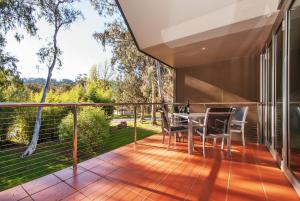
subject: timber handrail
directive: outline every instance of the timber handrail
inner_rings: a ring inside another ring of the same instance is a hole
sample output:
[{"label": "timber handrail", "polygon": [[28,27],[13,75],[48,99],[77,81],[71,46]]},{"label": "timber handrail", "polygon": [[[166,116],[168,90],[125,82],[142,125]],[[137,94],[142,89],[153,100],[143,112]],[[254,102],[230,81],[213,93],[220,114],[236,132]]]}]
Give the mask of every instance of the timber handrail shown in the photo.
[{"label": "timber handrail", "polygon": [[[70,107],[91,106],[131,106],[152,105],[160,105],[163,103],[72,103],[74,102],[66,103],[24,103],[18,102],[10,103],[12,102],[9,102],[5,103],[0,103],[0,108],[17,107],[37,107],[41,106],[50,107],[55,107],[59,106],[64,107],[70,106]],[[197,103],[188,103],[191,105],[260,105],[263,103],[257,102],[201,102]],[[183,105],[187,103],[185,103],[164,103],[164,105]]]}]

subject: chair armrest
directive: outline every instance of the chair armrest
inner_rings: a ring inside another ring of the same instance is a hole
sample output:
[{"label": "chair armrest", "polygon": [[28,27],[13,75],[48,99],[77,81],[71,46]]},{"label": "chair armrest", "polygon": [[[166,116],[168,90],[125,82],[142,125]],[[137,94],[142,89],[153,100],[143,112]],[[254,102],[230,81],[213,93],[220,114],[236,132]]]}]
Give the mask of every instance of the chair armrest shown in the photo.
[{"label": "chair armrest", "polygon": [[198,124],[192,127],[195,128],[202,128],[206,126],[203,124]]},{"label": "chair armrest", "polygon": [[205,125],[200,121],[195,120],[191,120],[191,122],[193,125],[193,127],[198,127],[196,126],[200,127],[204,127],[207,125]]},{"label": "chair armrest", "polygon": [[233,125],[237,124],[238,125],[245,124],[249,122],[245,121],[232,120],[231,123]]},{"label": "chair armrest", "polygon": [[191,120],[192,123],[197,124],[201,124],[201,122],[195,120]]}]

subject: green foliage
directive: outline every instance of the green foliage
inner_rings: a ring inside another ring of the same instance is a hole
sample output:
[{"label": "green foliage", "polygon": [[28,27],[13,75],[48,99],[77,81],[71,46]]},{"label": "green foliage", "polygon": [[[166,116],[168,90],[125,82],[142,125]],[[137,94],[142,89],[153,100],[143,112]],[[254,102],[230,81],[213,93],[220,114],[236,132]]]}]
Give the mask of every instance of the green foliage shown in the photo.
[{"label": "green foliage", "polygon": [[[44,78],[22,78],[23,83],[26,85],[34,84],[45,85],[46,81],[46,79]],[[72,85],[74,82],[72,80],[68,79],[64,79],[58,80],[54,78],[51,79],[51,84],[52,86],[56,86],[56,87],[60,86],[64,84],[67,84]]]},{"label": "green foliage", "polygon": [[[86,102],[103,103],[109,103],[113,102],[112,99],[112,90],[108,88],[106,88],[101,80],[97,80],[99,81],[88,81],[87,85],[86,86],[86,93],[84,97],[84,101]],[[104,106],[103,109],[108,116],[112,116],[113,115],[114,107],[112,106]]]},{"label": "green foliage", "polygon": [[[110,122],[106,117],[105,112],[100,108],[90,107],[86,107],[78,111],[78,138],[79,146],[83,149],[87,152],[85,153],[96,154],[103,145],[105,138],[108,137],[109,133]],[[62,141],[66,141],[71,139],[73,134],[73,114],[69,114],[68,116],[63,119],[59,127],[59,139]]]},{"label": "green foliage", "polygon": [[107,102],[111,101],[112,93],[111,89],[106,89],[103,85],[101,81],[97,81],[93,82],[88,82],[86,88],[86,97],[85,95],[86,101],[88,101],[98,103],[102,102]]},{"label": "green foliage", "polygon": [[91,4],[93,5],[95,9],[99,14],[100,15],[107,17],[107,16],[111,16],[116,15],[119,11],[115,0],[90,0]]},{"label": "green foliage", "polygon": [[20,78],[18,73],[14,71],[9,69],[5,69],[4,67],[0,67],[0,102],[4,102],[11,101],[18,102],[24,100],[26,100],[28,96],[27,92]]},{"label": "green foliage", "polygon": [[13,116],[14,109],[12,108],[0,108],[0,122],[1,120],[0,129],[0,143],[6,143],[6,137],[8,130],[8,129],[10,125],[13,121],[14,119],[14,114]]},{"label": "green foliage", "polygon": [[49,70],[48,72],[48,76],[47,80],[51,80],[51,73],[55,66],[61,67],[62,63],[61,59],[62,51],[58,45],[57,36],[61,29],[66,29],[70,27],[72,23],[74,23],[79,17],[83,18],[81,11],[75,8],[73,4],[79,0],[68,0],[60,1],[46,0],[38,1],[39,15],[42,18],[46,20],[46,22],[55,30],[51,36],[51,40],[49,40],[46,46],[40,48],[37,54],[39,59],[39,63],[44,66],[46,65]]},{"label": "green foliage", "polygon": [[[66,141],[62,141],[61,143],[56,141],[44,143],[39,145],[36,152],[29,158],[20,158],[20,154],[24,148],[22,147],[14,147],[13,149],[9,149],[0,152],[0,170],[0,191],[19,185],[32,180],[52,173],[72,165],[72,140]],[[134,139],[134,130],[133,123],[129,123],[129,127],[122,129],[111,128],[111,133],[105,140],[103,149],[99,150],[97,154],[101,154],[123,146],[129,143],[132,143]],[[160,128],[161,127],[143,123],[145,124],[137,124],[138,139],[142,139],[144,138],[160,132]],[[85,153],[84,147],[78,147],[78,163],[94,156],[92,154]]]},{"label": "green foliage", "polygon": [[[87,80],[84,85],[78,84],[69,88],[69,90],[65,90],[65,89],[61,87],[57,88],[54,90],[50,90],[47,94],[46,102],[57,102],[55,103],[64,102],[81,102],[104,103],[112,103],[113,101],[112,99],[113,93],[111,88],[105,86],[105,83],[101,80]],[[28,101],[33,102],[39,102],[41,95],[42,97],[42,93],[41,91],[38,93],[34,93],[36,92],[31,93],[30,97],[29,97]],[[103,108],[105,112],[108,116],[112,116],[114,109],[114,107],[110,106],[104,106]]]},{"label": "green foliage", "polygon": [[[37,108],[23,108],[15,112],[13,120],[10,125],[7,132],[7,139],[12,142],[20,144],[27,144],[31,139],[34,128],[36,113]],[[59,124],[64,117],[70,112],[70,108],[64,107],[43,107],[43,115],[41,123],[39,143],[48,141],[52,141],[58,139],[58,132]]]},{"label": "green foliage", "polygon": [[[8,141],[20,144],[26,144],[30,141],[33,132],[36,115],[36,108],[0,108],[0,139],[1,143],[8,143]],[[93,80],[84,81],[84,84],[80,83],[75,84],[66,89],[65,86],[59,86],[56,88],[49,90],[47,95],[46,102],[54,102],[58,103],[63,102],[84,102],[105,103],[109,103],[113,102],[112,97],[112,89],[102,80],[97,79],[92,81]],[[0,102],[39,102],[42,95],[41,85],[35,84],[35,86],[24,85],[19,79],[15,78],[13,74],[6,74],[2,73],[3,87],[0,93]],[[40,134],[41,138],[38,142],[44,142],[48,140],[53,140],[58,138],[58,126],[63,118],[67,115],[71,108],[61,107],[43,107],[43,113]],[[104,106],[102,108],[107,116],[113,116],[114,106]]]},{"label": "green foliage", "polygon": [[18,61],[17,59],[6,52],[4,50],[7,42],[5,37],[8,31],[12,31],[14,32],[16,40],[20,41],[23,37],[15,30],[21,30],[16,28],[22,28],[26,30],[30,35],[35,35],[37,29],[35,24],[36,22],[36,17],[34,14],[35,9],[34,4],[29,1],[19,0],[1,0],[0,3],[0,68],[7,69],[14,71],[16,71],[16,64]]},{"label": "green foliage", "polygon": [[14,119],[14,120],[10,126],[9,126],[7,134],[7,140],[10,140],[8,141],[16,143],[21,144],[26,144],[29,142],[29,138],[30,138],[29,132],[32,132],[33,129],[32,129],[34,118],[34,116],[30,110],[31,109],[25,108],[27,115],[23,115],[17,114]]},{"label": "green foliage", "polygon": [[[119,102],[150,102],[156,99],[157,94],[154,88],[158,86],[152,83],[157,82],[155,67],[155,60],[149,57],[138,50],[131,35],[122,18],[116,18],[114,22],[106,23],[105,31],[94,34],[94,38],[101,43],[103,47],[110,46],[112,49],[112,55],[111,64],[118,67],[119,75],[118,82],[119,80],[118,91],[115,99]],[[169,72],[173,71],[165,66],[163,66],[162,77],[167,80],[172,80],[172,73],[163,73],[165,72]],[[173,83],[166,81],[164,85],[165,90],[173,91]],[[167,96],[165,100],[171,100],[173,99]],[[153,96],[152,100],[149,98]]]},{"label": "green foliage", "polygon": [[[1,68],[0,66],[0,102],[20,102],[26,100],[27,100],[30,95],[30,93],[22,83],[22,82],[19,78],[18,74],[14,71],[9,69]],[[0,108],[0,142],[3,143],[7,143],[7,134],[9,127],[13,122],[15,118],[15,116],[16,108]]]}]

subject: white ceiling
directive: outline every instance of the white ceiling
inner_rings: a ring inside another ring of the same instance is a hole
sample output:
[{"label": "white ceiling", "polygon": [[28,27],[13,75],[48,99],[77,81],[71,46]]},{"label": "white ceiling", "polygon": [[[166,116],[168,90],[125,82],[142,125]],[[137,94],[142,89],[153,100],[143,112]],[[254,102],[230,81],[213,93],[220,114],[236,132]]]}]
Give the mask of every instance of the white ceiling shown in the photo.
[{"label": "white ceiling", "polygon": [[[274,14],[277,10],[278,0],[118,0],[121,8],[132,31],[140,49],[142,50],[155,49],[155,47],[164,45],[171,50],[175,48],[179,48],[185,46],[190,46],[195,43],[199,44],[199,42],[232,35],[249,30],[261,28],[272,25],[275,19]],[[179,60],[173,54],[170,58],[163,60],[170,65],[176,66],[175,60]],[[159,54],[155,54],[155,58],[162,59]],[[154,56],[153,52],[146,52]],[[266,32],[266,29],[261,30]]]}]

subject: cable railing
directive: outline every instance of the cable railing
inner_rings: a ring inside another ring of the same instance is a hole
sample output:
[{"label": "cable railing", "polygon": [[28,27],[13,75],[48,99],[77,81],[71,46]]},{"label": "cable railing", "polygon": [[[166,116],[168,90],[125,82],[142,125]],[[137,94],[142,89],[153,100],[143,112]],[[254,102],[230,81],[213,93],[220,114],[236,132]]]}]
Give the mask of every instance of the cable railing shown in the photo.
[{"label": "cable railing", "polygon": [[[37,103],[0,103],[0,191],[7,189],[34,179],[60,170],[71,166],[76,173],[77,169],[77,164],[81,162],[123,146],[133,143],[135,144],[140,140],[155,134],[161,133],[161,122],[159,111],[162,105],[161,103],[45,103],[41,104]],[[43,107],[41,124],[38,143],[36,150],[31,156],[25,157],[21,157],[24,152],[31,141],[34,128],[36,115],[38,107]],[[224,105],[233,106],[247,105],[253,107],[260,106],[260,103],[252,102],[235,102],[231,103],[190,103],[191,108],[202,107],[198,110],[204,111],[206,107],[217,105],[226,106]],[[185,105],[185,103],[165,103],[171,112],[174,105]],[[155,116],[155,121],[151,118]]]}]

